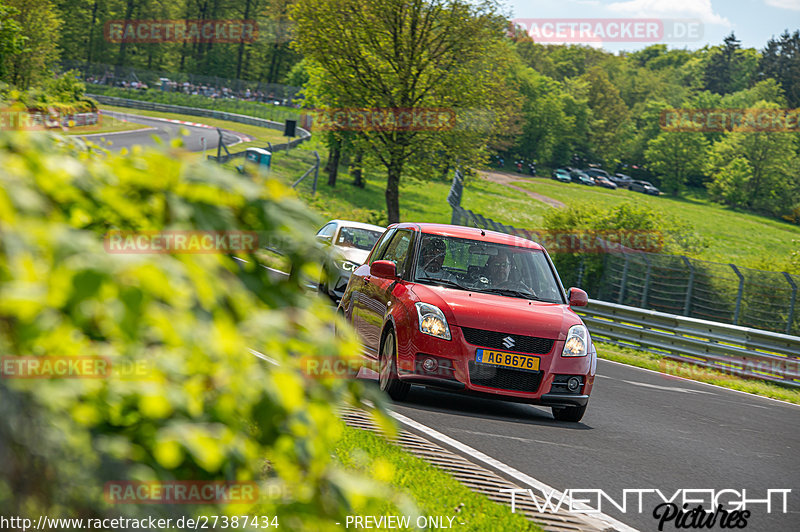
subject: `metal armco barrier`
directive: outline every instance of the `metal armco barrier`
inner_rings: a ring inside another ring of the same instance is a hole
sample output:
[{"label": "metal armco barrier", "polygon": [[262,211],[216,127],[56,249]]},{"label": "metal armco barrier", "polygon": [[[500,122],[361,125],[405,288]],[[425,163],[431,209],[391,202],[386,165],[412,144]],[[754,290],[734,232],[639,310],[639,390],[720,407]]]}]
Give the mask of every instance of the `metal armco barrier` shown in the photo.
[{"label": "metal armco barrier", "polygon": [[[241,123],[282,131],[284,127],[284,123],[243,115],[213,110],[158,103],[99,95],[86,94],[102,104],[161,112],[173,113],[217,119]],[[271,145],[273,150],[292,148],[311,138],[311,133],[305,129],[297,127],[299,137],[287,143]],[[223,163],[237,157],[244,156],[244,151],[222,156],[218,159],[214,155],[207,158]]]},{"label": "metal armco barrier", "polygon": [[636,349],[649,351],[673,360],[689,363],[743,377],[756,378],[800,387],[800,337],[686,317],[590,299],[588,306],[577,310],[588,327],[593,337],[601,341]]}]

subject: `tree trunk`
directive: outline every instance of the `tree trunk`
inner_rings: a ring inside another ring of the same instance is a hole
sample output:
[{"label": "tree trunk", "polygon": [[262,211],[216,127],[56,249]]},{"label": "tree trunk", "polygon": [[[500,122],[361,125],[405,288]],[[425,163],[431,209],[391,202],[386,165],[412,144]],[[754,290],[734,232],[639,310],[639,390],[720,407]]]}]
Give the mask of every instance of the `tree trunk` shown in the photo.
[{"label": "tree trunk", "polygon": [[329,176],[328,181],[328,186],[334,187],[337,180],[339,163],[341,155],[341,142],[333,136],[331,143],[328,162],[326,166],[326,170]]},{"label": "tree trunk", "polygon": [[399,183],[403,164],[401,159],[396,154],[392,154],[387,170],[387,184],[385,194],[388,220],[388,224],[398,223],[400,221],[399,200]]},{"label": "tree trunk", "polygon": [[96,24],[97,18],[96,16],[98,7],[98,0],[95,0],[93,5],[92,12],[92,19],[91,24],[89,30],[87,56],[87,73],[88,73],[92,60],[92,53],[94,30]]},{"label": "tree trunk", "polygon": [[[245,42],[243,38],[238,47],[237,57],[236,76],[237,79],[242,79],[242,71]],[[246,0],[245,5],[244,16],[244,20],[248,20],[250,16],[250,12],[251,0]]]},{"label": "tree trunk", "polygon": [[363,179],[363,150],[359,149],[356,153],[353,160],[350,170],[352,176],[354,180],[354,186],[361,188],[365,188],[365,183]]},{"label": "tree trunk", "polygon": [[[120,67],[124,66],[126,53],[127,43],[126,39],[122,39],[120,43],[116,64],[117,68],[115,74],[115,81],[117,81],[121,71]],[[128,21],[131,20],[135,4],[134,0],[128,0],[127,2],[124,21]]]}]

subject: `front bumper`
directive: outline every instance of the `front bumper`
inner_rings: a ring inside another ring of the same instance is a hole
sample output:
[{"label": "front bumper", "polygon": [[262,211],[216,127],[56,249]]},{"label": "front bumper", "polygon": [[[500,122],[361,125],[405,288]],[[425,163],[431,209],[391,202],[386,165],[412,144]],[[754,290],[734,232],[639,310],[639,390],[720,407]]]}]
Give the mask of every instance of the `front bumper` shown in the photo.
[{"label": "front bumper", "polygon": [[[400,379],[410,383],[506,401],[552,406],[582,406],[587,403],[594,381],[593,352],[584,357],[561,357],[564,341],[556,340],[547,354],[531,354],[512,351],[501,348],[474,345],[467,342],[460,327],[450,325],[452,340],[442,340],[415,331],[409,340],[398,345],[398,374]],[[476,351],[483,348],[539,358],[539,371],[534,372],[476,363]],[[581,385],[573,392],[567,391],[561,383],[566,376],[575,376],[581,378]],[[421,364],[427,358],[433,358],[438,361],[436,371],[426,371]]]}]

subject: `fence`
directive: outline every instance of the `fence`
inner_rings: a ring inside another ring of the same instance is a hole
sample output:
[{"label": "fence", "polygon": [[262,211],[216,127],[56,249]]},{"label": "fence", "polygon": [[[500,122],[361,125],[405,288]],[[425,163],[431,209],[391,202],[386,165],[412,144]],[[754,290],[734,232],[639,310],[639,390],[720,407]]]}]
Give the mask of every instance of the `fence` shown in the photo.
[{"label": "fence", "polygon": [[[565,286],[578,286],[600,300],[690,317],[796,335],[800,335],[800,313],[797,300],[800,277],[783,272],[771,272],[700,260],[678,255],[669,255],[631,250],[623,247],[615,247],[608,253],[589,257],[585,254],[552,254]],[[448,200],[453,210],[452,223],[494,230],[536,240],[530,231],[505,225],[459,206],[464,182],[457,176],[454,180]]]},{"label": "fence", "polygon": [[[285,125],[282,123],[259,118],[213,110],[165,104],[99,95],[86,94],[102,104],[112,105],[137,109],[173,113],[211,118],[241,123],[282,131]],[[291,148],[309,139],[312,135],[309,131],[298,127],[299,137],[287,143],[271,145],[271,150],[277,150]],[[222,163],[244,155],[244,151],[230,154],[222,155],[218,158],[210,155],[209,159]]]},{"label": "fence", "polygon": [[[800,387],[800,337],[787,335],[619,305],[591,299],[586,309],[577,309],[594,337],[615,344],[650,351],[670,359],[688,363],[744,377],[756,378]],[[662,369],[667,373],[672,373],[666,365]]]}]

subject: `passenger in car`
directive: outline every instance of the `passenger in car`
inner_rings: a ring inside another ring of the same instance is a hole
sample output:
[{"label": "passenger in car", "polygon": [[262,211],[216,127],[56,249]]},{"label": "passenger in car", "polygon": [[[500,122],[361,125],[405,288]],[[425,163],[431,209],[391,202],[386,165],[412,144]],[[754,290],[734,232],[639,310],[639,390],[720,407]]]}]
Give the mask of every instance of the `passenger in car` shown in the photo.
[{"label": "passenger in car", "polygon": [[455,277],[449,272],[443,268],[446,251],[445,243],[439,238],[427,238],[423,243],[420,255],[420,268],[422,271],[419,277],[439,280],[439,279],[455,281]]}]

